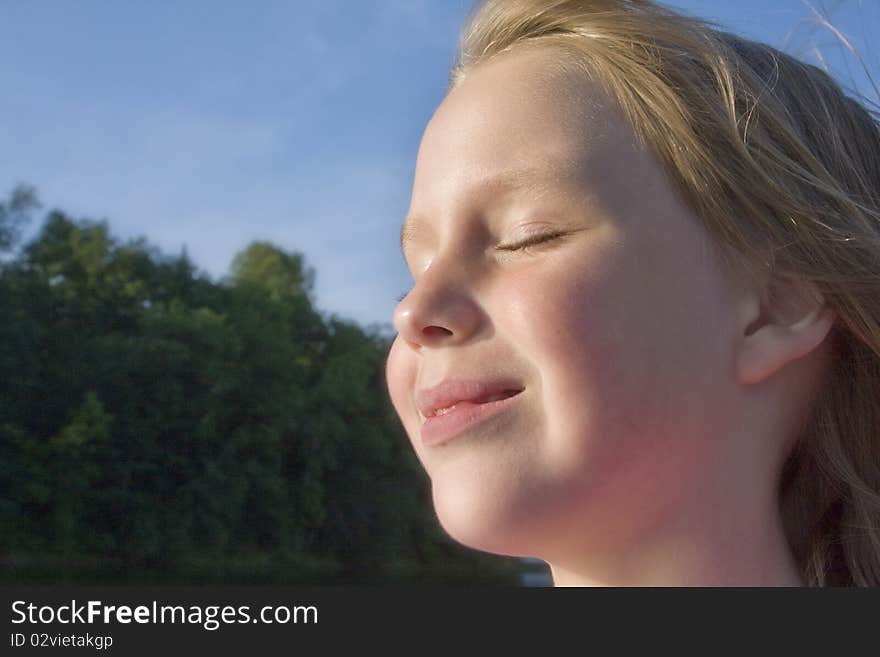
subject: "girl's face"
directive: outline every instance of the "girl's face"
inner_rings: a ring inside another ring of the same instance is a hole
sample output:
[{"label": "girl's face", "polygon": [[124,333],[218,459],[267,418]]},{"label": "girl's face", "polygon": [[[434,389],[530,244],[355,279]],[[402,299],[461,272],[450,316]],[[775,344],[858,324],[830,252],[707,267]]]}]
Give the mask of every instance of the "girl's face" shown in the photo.
[{"label": "girl's face", "polygon": [[[418,153],[404,253],[415,284],[393,314],[398,333],[386,363],[391,400],[432,483],[433,500],[439,520],[448,533],[463,544],[486,551],[558,559],[586,549],[610,549],[672,517],[693,500],[721,499],[737,459],[724,431],[735,421],[736,386],[733,363],[735,290],[722,272],[699,222],[677,199],[659,164],[642,148],[601,89],[580,78],[547,74],[552,52],[514,51],[478,67],[443,101],[426,129]],[[502,410],[470,424],[442,443],[424,428],[417,393],[449,380],[497,382],[523,391],[503,404]],[[524,249],[510,246],[538,235],[548,239]]]}]

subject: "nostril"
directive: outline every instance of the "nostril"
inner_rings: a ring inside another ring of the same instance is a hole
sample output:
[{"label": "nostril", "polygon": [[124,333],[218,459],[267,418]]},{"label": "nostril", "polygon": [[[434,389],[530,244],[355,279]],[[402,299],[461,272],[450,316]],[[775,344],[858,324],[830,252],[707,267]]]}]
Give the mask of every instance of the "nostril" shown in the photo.
[{"label": "nostril", "polygon": [[429,326],[422,329],[423,334],[429,337],[437,335],[451,335],[452,331],[442,327],[436,326]]}]

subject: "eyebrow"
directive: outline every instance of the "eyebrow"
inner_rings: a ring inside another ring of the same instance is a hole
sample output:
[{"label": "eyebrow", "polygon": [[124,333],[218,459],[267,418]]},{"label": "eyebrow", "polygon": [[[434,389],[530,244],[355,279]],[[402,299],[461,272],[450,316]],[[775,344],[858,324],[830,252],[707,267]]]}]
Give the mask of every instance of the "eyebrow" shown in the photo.
[{"label": "eyebrow", "polygon": [[[541,167],[525,167],[506,170],[500,173],[485,177],[468,189],[471,194],[484,193],[494,190],[509,191],[516,189],[546,190],[553,182],[558,182],[561,176],[548,173],[553,169],[554,165],[549,164]],[[418,226],[424,220],[418,215],[411,215],[406,217],[400,229],[400,246],[404,254],[409,243],[413,241],[418,231]]]}]

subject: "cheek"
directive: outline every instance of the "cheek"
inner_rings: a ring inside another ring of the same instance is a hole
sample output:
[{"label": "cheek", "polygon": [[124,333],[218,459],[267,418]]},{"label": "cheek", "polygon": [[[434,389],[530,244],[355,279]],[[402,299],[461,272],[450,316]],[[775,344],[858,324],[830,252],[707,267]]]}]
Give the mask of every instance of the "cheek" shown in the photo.
[{"label": "cheek", "polygon": [[512,292],[508,306],[513,314],[509,326],[519,329],[519,334],[511,337],[531,359],[538,379],[548,433],[548,458],[558,463],[573,463],[600,432],[621,431],[620,423],[631,424],[636,418],[631,411],[634,400],[644,400],[647,393],[645,371],[651,367],[646,360],[644,326],[641,321],[639,287],[632,283],[623,263],[607,254],[588,256],[576,253],[572,258],[524,278]]},{"label": "cheek", "polygon": [[510,300],[510,327],[519,327],[519,335],[511,336],[531,358],[539,380],[545,437],[541,448],[544,465],[560,485],[559,495],[623,503],[628,499],[648,497],[694,484],[701,477],[700,464],[708,456],[695,447],[705,427],[688,415],[696,392],[711,396],[704,374],[715,356],[710,347],[702,346],[680,303],[701,293],[693,287],[669,286],[662,282],[669,266],[646,255],[608,250],[578,257],[518,282],[519,301]]}]

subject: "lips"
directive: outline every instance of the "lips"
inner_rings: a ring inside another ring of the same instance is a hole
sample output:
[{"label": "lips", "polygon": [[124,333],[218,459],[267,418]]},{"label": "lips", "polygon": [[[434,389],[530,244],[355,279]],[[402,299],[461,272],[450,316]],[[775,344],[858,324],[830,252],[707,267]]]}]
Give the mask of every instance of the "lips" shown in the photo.
[{"label": "lips", "polygon": [[522,385],[513,380],[480,381],[472,380],[445,380],[436,386],[418,391],[416,397],[416,402],[423,417],[428,418],[445,414],[457,404],[463,402],[467,402],[471,404],[482,404],[504,399],[516,395],[524,389]]}]

